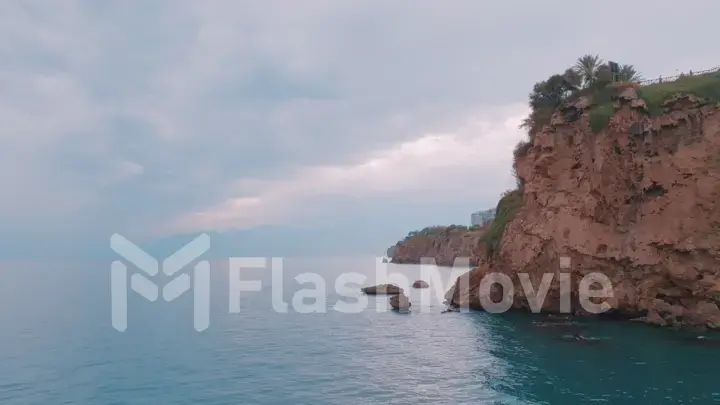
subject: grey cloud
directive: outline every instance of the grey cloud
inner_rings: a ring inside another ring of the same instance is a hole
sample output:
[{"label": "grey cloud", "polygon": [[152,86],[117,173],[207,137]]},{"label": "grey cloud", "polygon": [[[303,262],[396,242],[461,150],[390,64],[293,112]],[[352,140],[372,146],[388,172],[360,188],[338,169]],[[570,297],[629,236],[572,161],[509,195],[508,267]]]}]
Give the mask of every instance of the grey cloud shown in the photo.
[{"label": "grey cloud", "polygon": [[[533,83],[572,64],[575,58],[590,51],[634,65],[647,76],[672,73],[676,69],[702,69],[719,63],[709,51],[715,48],[715,16],[720,10],[716,1],[611,1],[600,3],[560,1],[348,2],[325,1],[283,2],[194,1],[100,2],[87,0],[58,3],[39,2],[7,3],[0,6],[0,76],[6,92],[0,96],[0,116],[6,126],[0,131],[2,170],[15,176],[0,183],[20,198],[44,203],[1,205],[1,217],[17,216],[24,209],[50,210],[53,202],[76,203],[87,219],[108,224],[152,223],[156,218],[203,207],[228,197],[228,190],[237,179],[284,177],[306,165],[352,163],[368,152],[444,128],[470,110],[524,101]],[[141,175],[107,186],[122,161],[136,162],[146,169]],[[67,78],[56,94],[26,91],[43,76]],[[497,198],[481,192],[463,197],[482,200]],[[479,190],[490,181],[474,173]]]}]

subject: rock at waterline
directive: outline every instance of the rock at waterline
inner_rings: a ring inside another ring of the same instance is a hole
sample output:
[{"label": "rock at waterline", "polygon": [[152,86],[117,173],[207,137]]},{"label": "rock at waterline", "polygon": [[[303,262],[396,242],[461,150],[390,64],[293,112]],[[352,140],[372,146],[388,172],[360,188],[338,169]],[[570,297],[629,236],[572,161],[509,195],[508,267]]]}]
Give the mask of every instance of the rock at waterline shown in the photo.
[{"label": "rock at waterline", "polygon": [[426,281],[422,280],[418,280],[413,283],[413,288],[429,288],[429,284]]},{"label": "rock at waterline", "polygon": [[399,294],[394,296],[390,298],[389,302],[392,308],[396,310],[408,310],[411,306],[411,304],[408,297],[403,294]]},{"label": "rock at waterline", "polygon": [[402,294],[404,290],[396,285],[390,284],[382,284],[374,286],[366,287],[361,289],[362,292],[369,295],[377,295],[381,294],[392,295]]},{"label": "rock at waterline", "polygon": [[547,317],[548,319],[565,320],[570,320],[572,316],[568,315],[562,315],[552,314],[548,314]]},{"label": "rock at waterline", "polygon": [[555,333],[561,331],[568,333],[579,334],[586,332],[586,328],[579,324],[575,323],[532,323],[538,330],[551,333]]},{"label": "rock at waterline", "polygon": [[706,346],[713,347],[720,347],[720,340],[716,339],[708,338],[705,336],[696,336],[698,337],[687,338],[683,339],[684,343],[692,345]]},{"label": "rock at waterline", "polygon": [[577,333],[572,335],[566,335],[558,337],[557,339],[564,342],[574,342],[586,344],[593,344],[593,345],[602,343],[600,339],[586,336],[580,333]]}]

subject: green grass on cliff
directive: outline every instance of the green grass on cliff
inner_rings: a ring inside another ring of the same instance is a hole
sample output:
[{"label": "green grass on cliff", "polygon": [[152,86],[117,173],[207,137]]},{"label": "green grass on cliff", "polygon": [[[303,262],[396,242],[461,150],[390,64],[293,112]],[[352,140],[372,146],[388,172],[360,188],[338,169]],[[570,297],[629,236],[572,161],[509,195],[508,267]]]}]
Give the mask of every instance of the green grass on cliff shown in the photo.
[{"label": "green grass on cliff", "polygon": [[591,129],[594,133],[598,133],[606,128],[615,112],[614,107],[612,103],[606,103],[597,106],[590,110],[589,115],[589,122]]},{"label": "green grass on cliff", "polygon": [[522,192],[519,188],[505,193],[498,203],[496,210],[496,215],[487,232],[483,235],[482,240],[486,247],[486,253],[489,258],[499,251],[500,243],[505,229],[507,225],[515,216],[517,212],[522,205]]},{"label": "green grass on cliff", "polygon": [[[664,112],[662,104],[671,97],[677,94],[693,94],[706,100],[710,103],[720,102],[720,72],[708,74],[682,77],[672,81],[661,83],[656,83],[639,87],[638,94],[646,103],[649,116],[661,116]],[[596,105],[589,111],[589,123],[593,132],[598,133],[606,128],[615,112],[612,98],[613,86],[608,87],[593,94],[593,98]]]},{"label": "green grass on cliff", "polygon": [[650,116],[658,116],[663,114],[662,103],[674,95],[679,93],[692,94],[705,99],[709,102],[714,103],[720,102],[720,71],[708,74],[689,76],[685,76],[673,81],[642,86],[638,91],[640,97],[645,100]]},{"label": "green grass on cliff", "polygon": [[[646,102],[648,114],[654,117],[664,114],[662,104],[676,94],[691,94],[703,98],[709,103],[720,103],[720,71],[701,75],[685,76],[672,81],[641,86],[638,89],[638,95]],[[595,105],[589,112],[589,123],[592,131],[597,134],[606,128],[614,114],[613,96],[617,94],[618,87],[609,85],[603,88],[592,90],[588,89],[584,90],[592,96]]]}]

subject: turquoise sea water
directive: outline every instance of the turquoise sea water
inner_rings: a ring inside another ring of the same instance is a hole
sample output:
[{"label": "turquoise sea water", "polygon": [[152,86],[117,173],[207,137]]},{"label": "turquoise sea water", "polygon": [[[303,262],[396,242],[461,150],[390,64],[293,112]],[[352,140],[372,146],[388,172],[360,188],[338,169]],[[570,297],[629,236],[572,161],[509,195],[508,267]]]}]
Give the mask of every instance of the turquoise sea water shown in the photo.
[{"label": "turquoise sea water", "polygon": [[[242,293],[240,313],[229,313],[227,265],[221,261],[212,265],[210,328],[200,333],[193,330],[192,294],[186,294],[172,302],[147,302],[132,291],[129,295],[128,329],[122,334],[111,327],[109,263],[12,262],[0,264],[0,404],[479,404],[705,404],[720,402],[720,348],[695,346],[681,342],[679,333],[634,324],[605,322],[588,324],[588,334],[603,339],[601,345],[587,345],[557,340],[560,333],[533,326],[533,317],[524,314],[492,315],[481,313],[440,313],[444,306],[437,300],[427,299],[432,291],[410,291],[415,306],[409,315],[386,311],[387,297],[371,297],[368,309],[354,315],[331,310],[340,297],[334,291],[333,282],[342,272],[353,271],[374,276],[374,259],[286,259],[283,296],[289,303],[294,293],[311,285],[300,285],[291,277],[305,271],[318,272],[328,283],[326,314],[274,313],[269,271],[245,271],[243,278],[263,278],[263,291]],[[394,266],[391,270],[405,273],[412,281],[419,273],[414,266]]]}]

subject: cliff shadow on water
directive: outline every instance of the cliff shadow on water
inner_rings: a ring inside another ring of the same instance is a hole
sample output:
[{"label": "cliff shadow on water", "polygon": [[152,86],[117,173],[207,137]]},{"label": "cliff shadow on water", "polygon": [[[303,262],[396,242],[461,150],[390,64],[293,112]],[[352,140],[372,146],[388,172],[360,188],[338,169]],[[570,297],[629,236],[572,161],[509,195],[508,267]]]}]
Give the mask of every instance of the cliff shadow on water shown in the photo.
[{"label": "cliff shadow on water", "polygon": [[[580,281],[591,273],[603,274],[612,285],[612,297],[590,300],[595,303],[606,302],[606,316],[629,318],[656,325],[720,329],[720,315],[720,181],[720,73],[716,70],[706,74],[681,77],[674,81],[641,85],[632,80],[604,80],[600,67],[596,77],[583,86],[573,87],[572,69],[537,84],[529,99],[533,111],[524,124],[530,137],[516,146],[513,166],[519,187],[506,193],[498,204],[496,218],[485,228],[436,236],[410,237],[395,246],[394,262],[412,262],[422,257],[440,257],[443,264],[450,257],[472,256],[474,269],[464,275],[468,288],[458,283],[448,294],[450,304],[481,310],[479,283],[489,273],[505,273],[515,284],[512,292],[494,286],[486,295],[496,302],[508,297],[515,309],[530,310],[530,304],[517,274],[526,273],[533,286],[539,286],[545,273],[554,275],[542,307],[543,312],[560,312],[561,297],[571,302],[574,315],[592,315],[579,304]],[[569,275],[571,291],[561,293],[559,274]]]},{"label": "cliff shadow on water", "polygon": [[574,332],[565,328],[543,326],[548,316],[515,312],[493,315],[476,312],[467,317],[477,329],[484,332],[486,350],[492,355],[496,364],[500,365],[490,381],[491,387],[499,392],[511,395],[526,403],[566,404],[604,402],[620,405],[642,404],[670,404],[684,401],[690,403],[715,403],[717,395],[714,366],[720,359],[720,351],[689,338],[694,336],[642,325],[600,322],[584,318],[575,319],[574,327],[591,339],[592,343],[569,339]]}]

